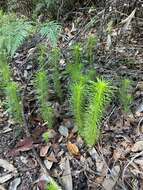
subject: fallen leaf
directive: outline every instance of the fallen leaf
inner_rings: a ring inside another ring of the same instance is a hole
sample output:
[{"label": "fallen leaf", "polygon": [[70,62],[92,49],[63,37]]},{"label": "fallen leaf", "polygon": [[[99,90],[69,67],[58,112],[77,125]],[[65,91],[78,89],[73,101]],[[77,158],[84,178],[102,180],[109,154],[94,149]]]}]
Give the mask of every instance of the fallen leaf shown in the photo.
[{"label": "fallen leaf", "polygon": [[52,151],[49,156],[48,155],[47,160],[53,162],[57,163],[58,162],[56,158],[55,157],[54,153]]},{"label": "fallen leaf", "polygon": [[71,171],[69,159],[67,156],[65,160],[64,158],[64,162],[63,165],[64,169],[62,178],[62,182],[65,190],[72,190],[73,188],[72,180]]},{"label": "fallen leaf", "polygon": [[65,127],[61,125],[59,128],[59,130],[58,130],[61,135],[67,138],[68,136],[68,129]]},{"label": "fallen leaf", "polygon": [[70,142],[68,142],[67,147],[69,152],[73,155],[79,155],[79,150],[77,146],[75,146],[77,145]]},{"label": "fallen leaf", "polygon": [[3,176],[0,176],[0,184],[2,184],[6,182],[12,178],[14,177],[14,173],[10,173]]},{"label": "fallen leaf", "polygon": [[17,190],[17,188],[20,184],[21,182],[21,178],[16,178],[10,183],[9,190]]},{"label": "fallen leaf", "polygon": [[0,159],[0,167],[1,167],[10,172],[12,172],[16,171],[16,168],[6,160]]},{"label": "fallen leaf", "polygon": [[23,152],[31,150],[33,145],[33,142],[31,138],[25,138],[21,140],[17,143],[17,144],[16,148],[13,149],[9,151],[8,155],[10,156],[14,156],[19,155],[20,152]]},{"label": "fallen leaf", "polygon": [[131,150],[133,152],[143,151],[143,141],[137,141],[133,146]]},{"label": "fallen leaf", "polygon": [[50,170],[53,164],[54,163],[50,161],[46,159],[45,158],[44,163],[45,165],[48,170]]},{"label": "fallen leaf", "polygon": [[103,186],[105,190],[113,190],[114,187],[118,179],[120,171],[120,166],[116,165],[118,166],[114,166],[114,168],[112,170],[110,175],[107,175],[107,176],[103,182],[102,186]]},{"label": "fallen leaf", "polygon": [[123,29],[124,33],[127,29],[128,30],[130,24],[132,19],[133,19],[134,16],[136,11],[136,7],[127,18],[121,21],[121,24],[124,24]]},{"label": "fallen leaf", "polygon": [[44,145],[46,146],[42,146],[42,148],[40,150],[40,155],[41,157],[45,157],[50,147],[50,145]]}]

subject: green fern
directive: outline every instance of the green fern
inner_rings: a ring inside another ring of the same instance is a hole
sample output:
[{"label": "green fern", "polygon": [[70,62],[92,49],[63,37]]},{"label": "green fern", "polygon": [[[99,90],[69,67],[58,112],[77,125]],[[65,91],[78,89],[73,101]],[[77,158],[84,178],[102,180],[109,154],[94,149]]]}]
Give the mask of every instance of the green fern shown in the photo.
[{"label": "green fern", "polygon": [[90,88],[91,88],[91,90],[89,104],[87,107],[86,112],[84,118],[84,133],[82,133],[83,136],[87,144],[93,146],[98,140],[100,136],[100,127],[105,109],[111,98],[111,94],[112,94],[111,88],[108,83],[109,82],[103,81],[105,80],[98,79],[97,82],[93,82],[93,83]]},{"label": "green fern", "polygon": [[55,48],[57,45],[58,40],[61,29],[61,26],[57,23],[53,21],[46,23],[43,24],[40,30],[40,34],[44,37],[47,37],[48,38],[50,42],[52,47]]},{"label": "green fern", "polygon": [[130,106],[133,100],[133,98],[131,94],[131,81],[127,79],[123,79],[121,82],[121,85],[119,89],[119,99],[122,106],[123,110],[125,113],[129,113],[131,110],[130,111]]},{"label": "green fern", "polygon": [[84,111],[85,100],[86,92],[86,84],[83,77],[82,79],[81,77],[81,80],[77,82],[73,82],[71,86],[71,101],[70,99],[71,106],[75,120],[75,122],[78,128],[79,132],[83,129],[83,125]]},{"label": "green fern", "polygon": [[13,14],[5,15],[1,10],[0,15],[0,26],[1,24],[0,31],[0,37],[1,35],[0,42],[0,50],[4,50],[6,51],[8,55],[13,56],[17,49],[21,46],[25,39],[29,36],[29,32],[31,31],[32,27],[30,22],[26,21],[23,19],[17,19],[15,15]]},{"label": "green fern", "polygon": [[62,92],[61,83],[60,81],[61,75],[59,71],[59,66],[61,65],[59,65],[61,54],[60,49],[58,48],[53,48],[50,55],[49,60],[50,58],[50,65],[52,66],[53,74],[52,72],[52,77],[54,85],[54,88],[57,95],[60,99],[61,101],[63,97]]},{"label": "green fern", "polygon": [[40,108],[40,112],[42,117],[44,121],[48,123],[48,127],[52,127],[53,123],[53,110],[49,105],[47,102],[48,100],[48,84],[47,75],[46,71],[42,71],[44,70],[40,71],[36,74],[35,86],[36,88],[37,98],[39,102]]},{"label": "green fern", "polygon": [[87,53],[87,57],[88,57],[89,64],[93,64],[94,60],[94,51],[96,43],[96,38],[92,35],[90,35],[87,41],[86,49]]},{"label": "green fern", "polygon": [[23,120],[23,112],[20,98],[19,94],[19,90],[18,85],[14,82],[11,82],[7,83],[7,85],[5,89],[6,93],[7,105],[8,111],[13,118],[14,118],[15,122],[22,124]]}]

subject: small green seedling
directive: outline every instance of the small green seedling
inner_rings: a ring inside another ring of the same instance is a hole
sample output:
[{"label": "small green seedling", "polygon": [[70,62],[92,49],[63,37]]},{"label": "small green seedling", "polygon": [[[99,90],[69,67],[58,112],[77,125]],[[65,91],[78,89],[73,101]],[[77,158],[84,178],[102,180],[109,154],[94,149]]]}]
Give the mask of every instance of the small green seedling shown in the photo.
[{"label": "small green seedling", "polygon": [[38,46],[39,54],[38,59],[39,61],[40,69],[44,69],[46,57],[47,51],[47,47],[45,45],[41,44]]},{"label": "small green seedling", "polygon": [[77,82],[73,82],[71,86],[71,106],[75,120],[75,122],[78,128],[79,132],[83,129],[83,118],[85,102],[86,90],[86,81],[85,83],[84,78],[81,78],[81,80]]},{"label": "small green seedling", "polygon": [[48,84],[47,75],[46,71],[39,71],[36,75],[35,86],[36,90],[37,98],[39,102],[40,108],[40,112],[42,117],[44,121],[48,123],[48,127],[50,127],[51,128],[53,124],[53,110],[49,104],[47,103],[48,99]]},{"label": "small green seedling", "polygon": [[74,44],[76,45],[72,46],[72,60],[73,64],[78,65],[79,65],[83,62],[81,61],[82,57],[82,48],[80,43],[77,43],[79,44]]},{"label": "small green seedling", "polygon": [[89,103],[86,109],[86,111],[84,117],[84,133],[82,134],[85,140],[88,145],[93,146],[98,140],[100,136],[100,125],[101,125],[104,112],[107,105],[110,101],[111,99],[111,95],[112,93],[111,88],[108,83],[104,80],[98,79],[97,82],[93,82],[89,88],[90,88],[90,92]]},{"label": "small green seedling", "polygon": [[50,58],[50,63],[52,67],[53,71],[52,76],[54,87],[54,89],[57,95],[60,99],[61,101],[63,97],[63,95],[61,85],[61,84],[60,80],[61,76],[59,69],[60,64],[59,66],[59,64],[61,55],[60,49],[58,48],[53,48],[51,52],[50,56],[49,60]]},{"label": "small green seedling", "polygon": [[121,85],[119,89],[119,99],[122,106],[124,112],[126,113],[130,113],[131,109],[130,111],[130,106],[133,100],[133,98],[131,94],[131,81],[127,79],[123,79],[121,82]]},{"label": "small green seedling", "polygon": [[6,54],[1,52],[0,55],[0,74],[1,78],[2,86],[5,86],[10,82],[11,74],[9,66],[7,62]]},{"label": "small green seedling", "polygon": [[6,94],[7,105],[8,111],[15,121],[16,122],[22,124],[23,122],[23,113],[22,106],[19,94],[19,90],[18,85],[14,82],[9,82],[5,88]]},{"label": "small green seedling", "polygon": [[44,132],[42,136],[45,142],[48,143],[49,141],[49,132]]},{"label": "small green seedling", "polygon": [[96,41],[97,41],[95,37],[96,36],[90,35],[87,41],[86,49],[87,53],[87,57],[90,65],[94,63],[94,50],[96,45]]},{"label": "small green seedling", "polygon": [[46,189],[47,190],[61,190],[61,188],[59,188],[59,187],[55,181],[50,182],[47,186]]}]

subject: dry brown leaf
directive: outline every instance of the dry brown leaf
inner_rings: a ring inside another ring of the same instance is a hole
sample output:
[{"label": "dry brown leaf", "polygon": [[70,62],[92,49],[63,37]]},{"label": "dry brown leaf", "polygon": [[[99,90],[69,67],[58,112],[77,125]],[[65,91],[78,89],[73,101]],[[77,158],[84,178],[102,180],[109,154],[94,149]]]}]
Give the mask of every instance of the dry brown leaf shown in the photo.
[{"label": "dry brown leaf", "polygon": [[143,151],[143,141],[137,141],[133,146],[131,150],[133,151],[131,152],[134,152]]},{"label": "dry brown leaf", "polygon": [[40,150],[40,157],[45,157],[50,147],[49,145],[44,145],[46,146],[42,146]]},{"label": "dry brown leaf", "polygon": [[48,161],[55,162],[55,163],[58,162],[56,158],[55,157],[54,153],[52,151],[51,153],[47,158]]},{"label": "dry brown leaf", "polygon": [[79,150],[77,146],[75,146],[77,145],[70,142],[68,142],[67,147],[69,152],[73,155],[79,155]]}]

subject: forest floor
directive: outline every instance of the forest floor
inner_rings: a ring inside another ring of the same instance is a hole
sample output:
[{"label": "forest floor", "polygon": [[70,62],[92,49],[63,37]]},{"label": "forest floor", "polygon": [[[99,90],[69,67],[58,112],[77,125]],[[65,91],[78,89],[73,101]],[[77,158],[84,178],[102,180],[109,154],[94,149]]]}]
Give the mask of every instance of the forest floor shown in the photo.
[{"label": "forest floor", "polygon": [[[8,114],[0,104],[0,158],[0,185],[0,190],[6,189],[13,190],[44,190],[45,181],[47,176],[43,171],[41,167],[46,167],[50,176],[54,178],[63,189],[70,190],[91,190],[102,189],[107,190],[118,189],[134,189],[139,190],[143,189],[143,54],[142,50],[143,34],[132,24],[130,20],[129,26],[122,22],[113,27],[111,33],[106,32],[107,25],[102,25],[101,15],[96,14],[96,21],[94,20],[95,16],[94,10],[90,13],[86,10],[82,9],[72,15],[72,21],[65,21],[63,25],[64,30],[60,38],[59,47],[62,49],[63,57],[60,61],[60,65],[63,73],[68,55],[68,51],[72,43],[79,41],[83,43],[89,34],[95,34],[99,39],[97,44],[94,67],[98,76],[101,76],[109,80],[118,87],[121,77],[126,77],[132,81],[132,92],[134,99],[133,103],[131,107],[132,113],[128,114],[123,114],[119,103],[114,100],[109,107],[101,126],[102,134],[100,141],[95,147],[89,148],[85,145],[83,140],[77,135],[77,131],[70,113],[67,98],[61,105],[53,96],[52,101],[57,117],[54,129],[49,129],[51,136],[50,140],[46,145],[42,139],[42,135],[48,128],[43,124],[41,119],[37,113],[37,104],[34,96],[33,81],[33,75],[37,72],[36,55],[36,45],[39,41],[38,37],[31,38],[16,54],[11,63],[14,79],[20,83],[23,90],[23,100],[25,113],[28,121],[24,129],[20,128],[8,117]],[[62,82],[63,92],[67,90],[66,78]]]}]

